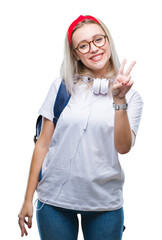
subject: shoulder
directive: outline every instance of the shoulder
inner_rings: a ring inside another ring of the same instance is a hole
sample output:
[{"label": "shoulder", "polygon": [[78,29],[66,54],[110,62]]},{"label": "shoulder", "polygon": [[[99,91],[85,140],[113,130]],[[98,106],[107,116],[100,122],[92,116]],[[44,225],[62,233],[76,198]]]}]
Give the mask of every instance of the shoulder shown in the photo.
[{"label": "shoulder", "polygon": [[45,101],[48,101],[49,103],[50,99],[53,100],[53,97],[56,97],[60,84],[62,79],[59,77],[54,80],[53,81],[50,86],[48,92],[46,96]]},{"label": "shoulder", "polygon": [[59,77],[57,78],[52,82],[51,87],[52,88],[56,90],[57,91],[58,91],[60,84],[62,80],[62,79],[63,78]]}]

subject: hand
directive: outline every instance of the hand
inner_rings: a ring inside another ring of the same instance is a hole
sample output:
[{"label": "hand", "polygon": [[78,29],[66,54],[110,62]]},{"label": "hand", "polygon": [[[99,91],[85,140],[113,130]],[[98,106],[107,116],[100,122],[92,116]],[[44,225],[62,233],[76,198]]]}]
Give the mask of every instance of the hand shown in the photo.
[{"label": "hand", "polygon": [[123,99],[124,99],[127,92],[129,91],[133,84],[134,83],[131,79],[130,73],[132,69],[136,63],[135,61],[132,62],[125,73],[125,74],[123,73],[125,64],[126,64],[126,59],[124,59],[121,64],[118,74],[113,84],[112,89],[112,93],[114,98]]},{"label": "hand", "polygon": [[[33,227],[32,226],[32,222],[33,210],[33,206],[31,202],[29,202],[25,201],[21,210],[18,216],[19,217],[19,221],[18,221],[21,231],[21,237],[23,237],[25,233],[26,237],[28,234],[28,233],[25,227],[25,223],[28,227],[29,228]],[[25,219],[27,216],[28,220],[28,221]]]}]

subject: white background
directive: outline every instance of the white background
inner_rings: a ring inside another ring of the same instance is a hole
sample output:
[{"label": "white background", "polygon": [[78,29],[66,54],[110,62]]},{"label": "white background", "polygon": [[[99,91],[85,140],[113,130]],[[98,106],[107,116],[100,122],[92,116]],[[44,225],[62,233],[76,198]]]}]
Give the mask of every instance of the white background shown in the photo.
[{"label": "white background", "polygon": [[[135,59],[137,63],[132,72],[132,78],[135,82],[133,87],[141,94],[144,102],[144,108],[135,146],[129,154],[120,156],[121,163],[126,175],[126,180],[124,188],[124,194],[125,224],[127,228],[123,235],[124,240],[162,239],[161,223],[162,209],[162,177],[161,150],[162,118],[160,114],[162,106],[161,95],[162,83],[161,58],[162,52],[161,45],[162,41],[161,26],[162,22],[160,0],[149,1],[143,0],[117,0],[89,1],[85,0],[75,1],[70,0],[66,1],[18,0],[13,1],[1,0],[0,5],[0,121],[0,146],[1,150],[0,159],[0,224],[1,228],[0,239],[21,239],[17,216],[23,202],[33,148],[33,136],[35,132],[35,123],[39,109],[53,80],[59,76],[59,71],[62,60],[64,39],[66,31],[71,22],[81,14],[89,14],[99,18],[107,25],[113,37],[120,61],[125,57],[130,62]],[[34,240],[39,239],[34,212],[33,227],[29,232],[28,239]],[[79,229],[79,240],[83,239],[81,229]]]}]

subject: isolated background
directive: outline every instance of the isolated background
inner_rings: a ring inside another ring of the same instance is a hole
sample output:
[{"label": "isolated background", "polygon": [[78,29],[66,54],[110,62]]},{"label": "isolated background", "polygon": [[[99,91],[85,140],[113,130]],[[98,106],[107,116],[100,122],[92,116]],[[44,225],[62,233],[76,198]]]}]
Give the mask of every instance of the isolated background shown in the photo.
[{"label": "isolated background", "polygon": [[[124,240],[162,239],[161,225],[162,207],[162,186],[161,142],[162,126],[161,107],[162,83],[161,64],[162,48],[161,21],[162,23],[160,0],[149,1],[143,0],[113,0],[93,1],[81,0],[77,1],[71,0],[65,1],[39,0],[1,0],[0,5],[0,118],[0,208],[1,215],[0,220],[0,239],[21,239],[17,222],[20,209],[23,202],[33,148],[33,136],[35,132],[35,123],[38,111],[44,99],[53,80],[58,77],[63,55],[64,36],[70,23],[81,14],[89,14],[99,18],[107,25],[113,37],[120,61],[125,57],[130,62],[135,59],[137,63],[132,72],[132,78],[135,82],[133,88],[137,90],[142,96],[144,103],[143,113],[135,146],[129,154],[120,157],[122,166],[125,172],[126,178],[124,193],[125,224],[127,228],[123,235]],[[39,239],[34,212],[33,226],[29,233],[28,239],[35,240]],[[81,229],[79,229],[79,240],[83,239]]]}]

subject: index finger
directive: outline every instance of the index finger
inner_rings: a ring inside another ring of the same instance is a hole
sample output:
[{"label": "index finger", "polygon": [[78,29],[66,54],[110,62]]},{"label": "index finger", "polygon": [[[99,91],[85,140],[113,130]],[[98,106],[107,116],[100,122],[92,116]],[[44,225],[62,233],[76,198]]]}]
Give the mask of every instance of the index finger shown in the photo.
[{"label": "index finger", "polygon": [[25,233],[26,237],[27,235],[28,234],[24,225],[24,221],[23,218],[19,218],[19,224],[21,231],[21,236],[23,237]]},{"label": "index finger", "polygon": [[126,63],[126,61],[128,60],[124,59],[121,64],[120,68],[119,69],[119,74],[123,74],[124,67]]},{"label": "index finger", "polygon": [[130,65],[125,73],[125,74],[127,77],[130,73],[132,69],[136,63],[136,61],[133,61]]}]

